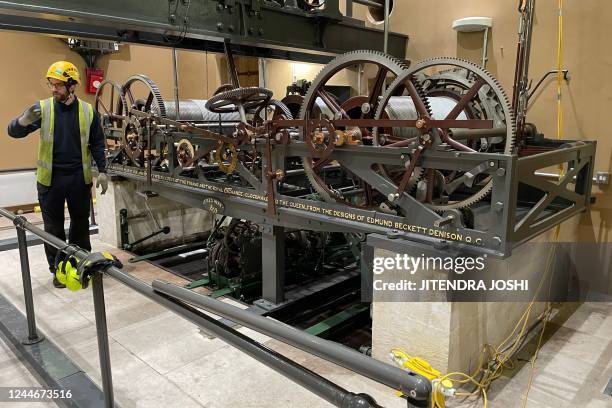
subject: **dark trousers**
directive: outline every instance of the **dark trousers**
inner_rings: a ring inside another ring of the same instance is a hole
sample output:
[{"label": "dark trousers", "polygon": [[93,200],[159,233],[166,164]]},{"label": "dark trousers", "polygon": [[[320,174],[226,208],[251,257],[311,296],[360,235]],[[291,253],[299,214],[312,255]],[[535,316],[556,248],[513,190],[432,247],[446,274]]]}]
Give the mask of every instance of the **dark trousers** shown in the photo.
[{"label": "dark trousers", "polygon": [[[77,245],[83,249],[91,251],[89,228],[89,223],[91,192],[91,184],[85,184],[84,177],[82,171],[77,173],[63,174],[53,173],[52,182],[50,187],[38,184],[38,197],[42,213],[45,231],[66,242],[64,223],[64,205],[66,201],[70,217],[70,222],[68,242]],[[45,243],[45,251],[51,273],[54,273],[54,265],[57,249]]]}]

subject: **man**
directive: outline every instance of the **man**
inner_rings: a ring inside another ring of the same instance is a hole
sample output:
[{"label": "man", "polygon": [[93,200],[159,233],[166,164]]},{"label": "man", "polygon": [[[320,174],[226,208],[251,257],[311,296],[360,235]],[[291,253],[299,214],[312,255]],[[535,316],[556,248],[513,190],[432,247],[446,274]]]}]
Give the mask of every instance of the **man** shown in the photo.
[{"label": "man", "polygon": [[[37,176],[38,199],[41,207],[45,231],[65,241],[64,218],[64,205],[66,201],[70,217],[69,242],[90,251],[89,222],[92,175],[92,156],[99,171],[96,187],[102,187],[101,194],[105,193],[108,187],[106,172],[105,147],[104,138],[98,114],[89,103],[79,100],[74,93],[80,82],[80,76],[77,68],[70,62],[60,61],[51,65],[46,76],[52,97],[35,103],[9,124],[8,134],[15,138],[21,138],[40,128],[40,138],[38,147]],[[50,270],[53,275],[53,283],[56,288],[66,287],[55,278],[54,262],[57,250],[45,244],[45,250]]]}]

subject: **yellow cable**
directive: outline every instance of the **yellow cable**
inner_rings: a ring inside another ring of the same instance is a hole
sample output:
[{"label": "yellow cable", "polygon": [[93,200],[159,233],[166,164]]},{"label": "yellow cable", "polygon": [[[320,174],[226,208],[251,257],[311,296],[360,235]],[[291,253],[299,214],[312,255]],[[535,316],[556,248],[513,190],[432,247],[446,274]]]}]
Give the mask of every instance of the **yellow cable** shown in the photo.
[{"label": "yellow cable", "polygon": [[[542,287],[544,281],[550,271],[555,252],[554,245],[547,257],[545,271],[533,297],[520,319],[517,322],[511,334],[499,345],[495,347],[488,344],[484,346],[479,359],[479,364],[473,375],[469,375],[465,373],[457,372],[450,373],[440,377],[440,381],[447,379],[459,384],[471,383],[478,388],[472,393],[455,393],[456,396],[474,396],[482,393],[484,406],[488,407],[488,398],[486,392],[491,383],[502,375],[504,368],[513,368],[514,365],[511,359],[514,354],[517,350],[525,334],[533,306]],[[482,371],[484,357],[488,351],[492,353],[492,357],[489,363],[489,367],[496,367],[492,370],[488,370],[480,381],[475,378],[478,372]],[[508,350],[504,352],[500,351],[513,335],[521,327],[518,334]],[[543,322],[544,329],[550,312],[550,303],[544,313]],[[560,231],[560,226],[557,227],[553,241],[558,243]],[[442,406],[435,396],[432,399],[437,406]],[[543,332],[541,332],[538,347],[541,345],[541,340],[543,336]]]},{"label": "yellow cable", "polygon": [[[514,364],[511,360],[523,340],[535,301],[550,270],[556,249],[555,244],[559,242],[560,232],[560,224],[555,231],[552,248],[547,258],[545,271],[532,299],[509,335],[496,347],[486,344],[481,352],[478,366],[473,375],[458,372],[450,373],[440,377],[440,381],[447,379],[459,384],[471,383],[478,388],[472,393],[456,393],[457,396],[471,396],[482,394],[484,407],[488,407],[488,401],[486,390],[494,380],[501,376],[504,368],[513,368]],[[563,74],[562,70],[563,52],[563,0],[558,0],[558,26],[559,24],[557,59],[557,139],[562,139],[563,121],[563,115],[561,102]],[[535,364],[551,308],[549,301],[543,316],[543,326],[539,337],[536,351],[531,361],[531,372],[527,390],[522,404],[527,402],[527,396],[532,383]],[[483,368],[484,358],[488,350],[493,353],[487,367],[495,367],[492,371],[488,369],[479,382],[475,377]],[[410,355],[399,349],[395,349],[391,351],[405,361],[412,359]],[[440,393],[435,392],[431,395],[434,407],[445,405],[439,401]],[[513,342],[509,346],[508,351],[500,352],[520,328]],[[435,375],[426,367],[419,364],[418,368],[430,374]],[[462,379],[450,378],[460,376]],[[560,168],[561,174],[564,169]]]},{"label": "yellow cable", "polygon": [[[563,0],[558,0],[558,32],[557,65],[557,140],[561,140],[563,133],[563,121],[562,98],[562,79],[563,51]],[[542,328],[538,340],[536,350],[533,357],[530,361],[530,373],[528,382],[522,404],[523,408],[526,406],[529,392],[532,386],[535,369],[535,363],[537,359],[548,319],[550,314],[551,305],[548,301]],[[555,230],[554,245],[559,242],[560,236],[560,223]],[[560,174],[559,179],[563,177],[563,166],[559,165]]]},{"label": "yellow cable", "polygon": [[535,368],[535,363],[537,359],[541,345],[546,326],[550,312],[550,304],[548,306],[545,317],[543,321],[542,329],[539,336],[537,345],[536,350],[533,357],[530,361],[530,373],[526,391],[524,395],[522,404],[522,408],[525,408],[527,403],[528,395],[532,385]]},{"label": "yellow cable", "polygon": [[[450,373],[440,377],[440,381],[447,379],[459,384],[471,383],[476,386],[476,390],[470,393],[466,392],[455,393],[456,396],[463,396],[467,397],[482,394],[484,407],[488,407],[488,399],[486,391],[492,382],[502,375],[504,368],[513,368],[514,364],[511,360],[526,335],[527,327],[535,302],[550,271],[556,250],[556,246],[560,238],[560,225],[557,225],[553,239],[553,246],[549,252],[546,262],[545,271],[531,300],[510,334],[498,346],[485,345],[479,359],[479,364],[473,375],[459,372]],[[563,115],[561,102],[563,74],[562,70],[563,54],[563,0],[558,0],[558,21],[559,29],[558,34],[557,71],[557,139],[561,140],[563,133]],[[546,326],[551,312],[551,304],[547,301],[547,307],[542,316],[542,328],[539,336],[536,350],[533,357],[530,361],[531,369],[528,385],[523,401],[525,407],[529,391],[532,385],[535,362],[538,356]],[[483,368],[484,357],[488,352],[492,354],[484,375],[479,381],[475,377]],[[434,407],[445,406],[437,400],[439,392],[433,397]],[[514,336],[514,341],[508,344],[509,348],[505,351],[501,351]],[[560,168],[560,178],[564,169]]]}]

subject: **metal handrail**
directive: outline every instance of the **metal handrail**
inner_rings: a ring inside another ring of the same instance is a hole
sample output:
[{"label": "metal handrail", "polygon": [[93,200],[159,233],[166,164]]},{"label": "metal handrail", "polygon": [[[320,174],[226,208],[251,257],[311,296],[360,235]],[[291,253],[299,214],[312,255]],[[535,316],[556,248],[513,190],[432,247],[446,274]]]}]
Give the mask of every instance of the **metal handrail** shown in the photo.
[{"label": "metal handrail", "polygon": [[[281,323],[246,312],[238,308],[214,299],[197,296],[188,296],[191,292],[175,291],[160,281],[155,281],[153,287],[112,266],[92,275],[92,286],[99,352],[101,364],[103,389],[105,396],[105,406],[111,408],[114,403],[103,286],[103,273],[107,275],[183,317],[268,366],[334,405],[341,407],[379,407],[373,398],[365,394],[352,393],[291,360],[273,351],[226,325],[221,323],[186,303],[196,304],[217,315],[229,317],[268,335],[294,345],[355,372],[366,376],[402,392],[418,403],[428,403],[432,385],[425,378],[362,355],[355,351],[328,340],[310,337]],[[49,245],[59,249],[65,248],[66,242],[32,225],[22,216],[18,216],[0,207],[0,215],[10,219],[15,225],[19,234],[27,230]],[[29,280],[29,269],[27,257],[27,247],[24,240],[20,244],[20,256],[22,256],[22,271],[24,275],[24,295],[28,285],[31,302],[31,283],[25,279],[25,274]],[[79,261],[85,259],[90,253],[78,247],[73,256]],[[28,312],[28,321],[30,327],[30,313],[35,330],[33,306]]]},{"label": "metal handrail", "polygon": [[170,283],[162,280],[155,280],[152,284],[152,288],[156,291],[190,304],[242,325],[341,366],[386,385],[418,400],[423,400],[430,394],[430,383],[424,377],[374,359],[338,343],[323,339],[272,319],[264,317]]}]

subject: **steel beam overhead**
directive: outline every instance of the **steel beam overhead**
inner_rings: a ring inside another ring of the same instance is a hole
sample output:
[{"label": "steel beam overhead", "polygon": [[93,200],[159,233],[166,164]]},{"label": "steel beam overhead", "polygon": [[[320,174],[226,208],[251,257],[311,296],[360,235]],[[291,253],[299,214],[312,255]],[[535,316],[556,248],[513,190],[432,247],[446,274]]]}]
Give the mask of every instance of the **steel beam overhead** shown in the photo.
[{"label": "steel beam overhead", "polygon": [[[20,2],[0,1],[0,29],[36,32],[53,35],[76,37],[216,52],[223,52],[223,40],[230,40],[234,54],[325,63],[336,54],[358,49],[383,50],[383,31],[365,27],[365,22],[340,15],[331,2],[324,12],[311,12],[296,8],[275,6],[259,1],[226,0],[210,1],[150,0],[145,2],[109,0],[26,0]],[[389,53],[401,59],[405,59],[408,36],[390,32],[389,39]]]}]

